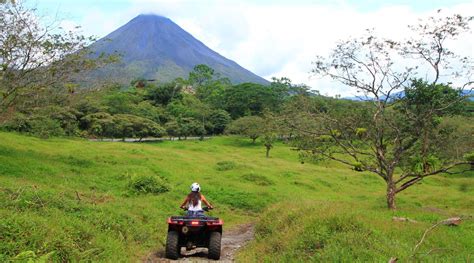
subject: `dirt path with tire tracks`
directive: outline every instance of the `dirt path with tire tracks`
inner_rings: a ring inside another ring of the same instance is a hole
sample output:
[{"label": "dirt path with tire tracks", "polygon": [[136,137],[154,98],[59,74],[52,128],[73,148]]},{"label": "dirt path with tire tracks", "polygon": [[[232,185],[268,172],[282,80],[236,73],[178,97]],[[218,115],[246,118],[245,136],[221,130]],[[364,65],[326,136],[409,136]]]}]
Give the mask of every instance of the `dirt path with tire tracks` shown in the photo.
[{"label": "dirt path with tire tracks", "polygon": [[254,224],[241,224],[243,225],[238,225],[228,230],[224,229],[221,246],[221,258],[219,261],[209,260],[207,257],[207,249],[201,248],[194,249],[190,251],[186,251],[184,248],[181,252],[182,257],[178,260],[169,260],[164,257],[164,250],[162,250],[150,253],[143,262],[149,263],[162,262],[208,262],[212,261],[217,262],[234,262],[234,257],[236,252],[249,241],[254,238]]}]

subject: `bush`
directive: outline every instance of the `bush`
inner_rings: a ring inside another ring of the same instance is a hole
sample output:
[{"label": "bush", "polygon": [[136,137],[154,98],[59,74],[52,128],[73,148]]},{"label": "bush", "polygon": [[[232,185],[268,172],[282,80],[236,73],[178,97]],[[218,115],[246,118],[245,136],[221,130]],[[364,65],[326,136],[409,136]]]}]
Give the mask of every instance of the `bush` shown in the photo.
[{"label": "bush", "polygon": [[168,185],[160,178],[156,176],[146,175],[140,175],[136,176],[131,177],[128,185],[129,189],[134,193],[139,194],[148,194],[146,193],[156,194],[168,192],[170,190]]},{"label": "bush", "polygon": [[250,138],[255,144],[255,140],[261,135],[262,131],[262,127],[264,124],[264,119],[260,117],[256,116],[245,116],[247,117],[242,117],[234,121],[227,126],[226,131],[227,134],[233,134],[245,136]]},{"label": "bush", "polygon": [[17,113],[10,119],[2,124],[1,129],[7,131],[14,131],[24,133],[29,132],[31,128],[30,126],[28,117],[26,115],[19,113]]},{"label": "bush", "polygon": [[219,171],[225,171],[234,169],[236,166],[235,162],[231,161],[219,161],[221,162],[217,162],[216,167],[215,169]]},{"label": "bush", "polygon": [[30,121],[31,130],[30,131],[31,134],[39,137],[45,139],[55,136],[61,136],[65,134],[63,128],[62,130],[61,125],[59,121],[51,119],[47,117],[40,117]]},{"label": "bush", "polygon": [[468,161],[469,162],[474,162],[474,152],[470,153],[464,155],[464,159]]},{"label": "bush", "polygon": [[353,170],[360,172],[364,170],[363,169],[362,163],[358,162],[354,162],[353,165]]},{"label": "bush", "polygon": [[65,108],[56,106],[49,106],[42,108],[36,109],[26,113],[17,113],[10,118],[2,125],[4,130],[26,133],[43,138],[48,138],[54,136],[61,136],[65,135],[70,136],[75,136],[79,134],[77,114],[79,116],[79,112],[73,109],[66,107]]}]

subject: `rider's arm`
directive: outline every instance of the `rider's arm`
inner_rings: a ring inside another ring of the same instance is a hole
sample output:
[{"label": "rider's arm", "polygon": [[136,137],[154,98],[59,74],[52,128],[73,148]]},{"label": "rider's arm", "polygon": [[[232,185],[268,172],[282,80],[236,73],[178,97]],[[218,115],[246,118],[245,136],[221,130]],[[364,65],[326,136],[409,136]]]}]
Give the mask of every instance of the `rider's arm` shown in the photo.
[{"label": "rider's arm", "polygon": [[186,197],[184,201],[181,205],[180,208],[185,208],[186,207],[186,203],[187,205],[189,201],[188,199],[190,198]]},{"label": "rider's arm", "polygon": [[212,210],[213,207],[206,199],[204,195],[202,193],[201,195],[201,201],[205,203],[207,207],[211,208]]}]

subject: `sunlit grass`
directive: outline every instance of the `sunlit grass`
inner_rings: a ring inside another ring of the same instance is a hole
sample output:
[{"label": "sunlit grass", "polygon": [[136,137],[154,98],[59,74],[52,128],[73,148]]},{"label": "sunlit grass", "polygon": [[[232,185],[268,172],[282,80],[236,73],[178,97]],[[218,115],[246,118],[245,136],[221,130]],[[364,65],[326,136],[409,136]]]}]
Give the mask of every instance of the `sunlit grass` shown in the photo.
[{"label": "sunlit grass", "polygon": [[[388,253],[384,242],[380,248],[355,247],[355,252],[346,252],[345,243],[334,242],[328,255],[334,255],[341,248],[341,260],[356,255],[361,258],[376,260],[391,256],[407,256],[400,251],[411,246],[424,228],[438,219],[453,215],[468,215],[473,213],[474,201],[474,184],[471,176],[459,176],[451,178],[441,176],[433,177],[401,194],[398,199],[399,211],[391,212],[385,209],[385,185],[378,176],[364,172],[356,172],[337,163],[303,164],[298,160],[297,153],[279,142],[270,153],[271,158],[265,158],[265,147],[259,143],[253,144],[245,138],[219,137],[204,141],[183,141],[147,143],[93,142],[77,139],[55,139],[45,140],[8,133],[0,133],[0,261],[4,261],[28,250],[40,256],[54,250],[54,260],[130,261],[140,259],[151,251],[161,248],[165,240],[167,216],[180,213],[178,207],[193,181],[200,183],[207,198],[217,208],[212,214],[224,218],[226,228],[244,222],[260,220],[257,234],[268,219],[285,220],[287,208],[302,217],[306,228],[313,221],[319,225],[330,215],[341,218],[343,225],[354,214],[361,223],[363,231],[376,232],[376,237],[399,244],[394,253]],[[255,243],[242,252],[242,259],[247,260],[264,251],[283,260],[298,260],[297,251],[307,251],[302,232],[306,232],[297,219],[288,221],[296,226],[275,236],[271,235],[258,239],[266,243]],[[130,180],[138,176],[155,176],[168,187],[169,191],[156,194],[138,194],[130,191]],[[467,222],[454,230],[444,230],[435,233],[434,240],[441,239],[446,231],[453,236],[459,234],[460,244],[453,242],[447,244],[463,252],[474,239],[472,222]],[[392,215],[406,216],[422,221],[417,226],[390,224]],[[277,240],[280,236],[288,240],[274,245],[280,250],[267,247],[266,239]],[[405,236],[396,234],[398,230],[413,233]],[[268,207],[279,203],[284,204],[265,212]],[[435,245],[444,246],[443,240]],[[332,212],[325,214],[328,207]]]}]

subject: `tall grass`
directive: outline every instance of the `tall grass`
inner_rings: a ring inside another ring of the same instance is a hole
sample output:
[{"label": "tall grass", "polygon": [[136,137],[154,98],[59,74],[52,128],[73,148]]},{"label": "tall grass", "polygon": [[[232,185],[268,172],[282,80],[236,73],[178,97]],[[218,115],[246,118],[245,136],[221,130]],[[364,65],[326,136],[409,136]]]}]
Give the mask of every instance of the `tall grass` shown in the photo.
[{"label": "tall grass", "polygon": [[314,202],[304,202],[297,205],[293,203],[286,203],[275,205],[262,215],[256,227],[256,239],[239,255],[238,259],[243,262],[387,262],[392,256],[403,262],[469,262],[473,259],[474,235],[474,220],[469,220],[457,227],[441,226],[428,233],[426,238],[415,252],[414,249],[427,229],[448,215],[435,214],[428,210],[422,210],[410,213],[410,218],[418,223],[392,221],[392,216],[399,214],[405,215],[406,212],[392,212],[351,202],[318,201]]}]

